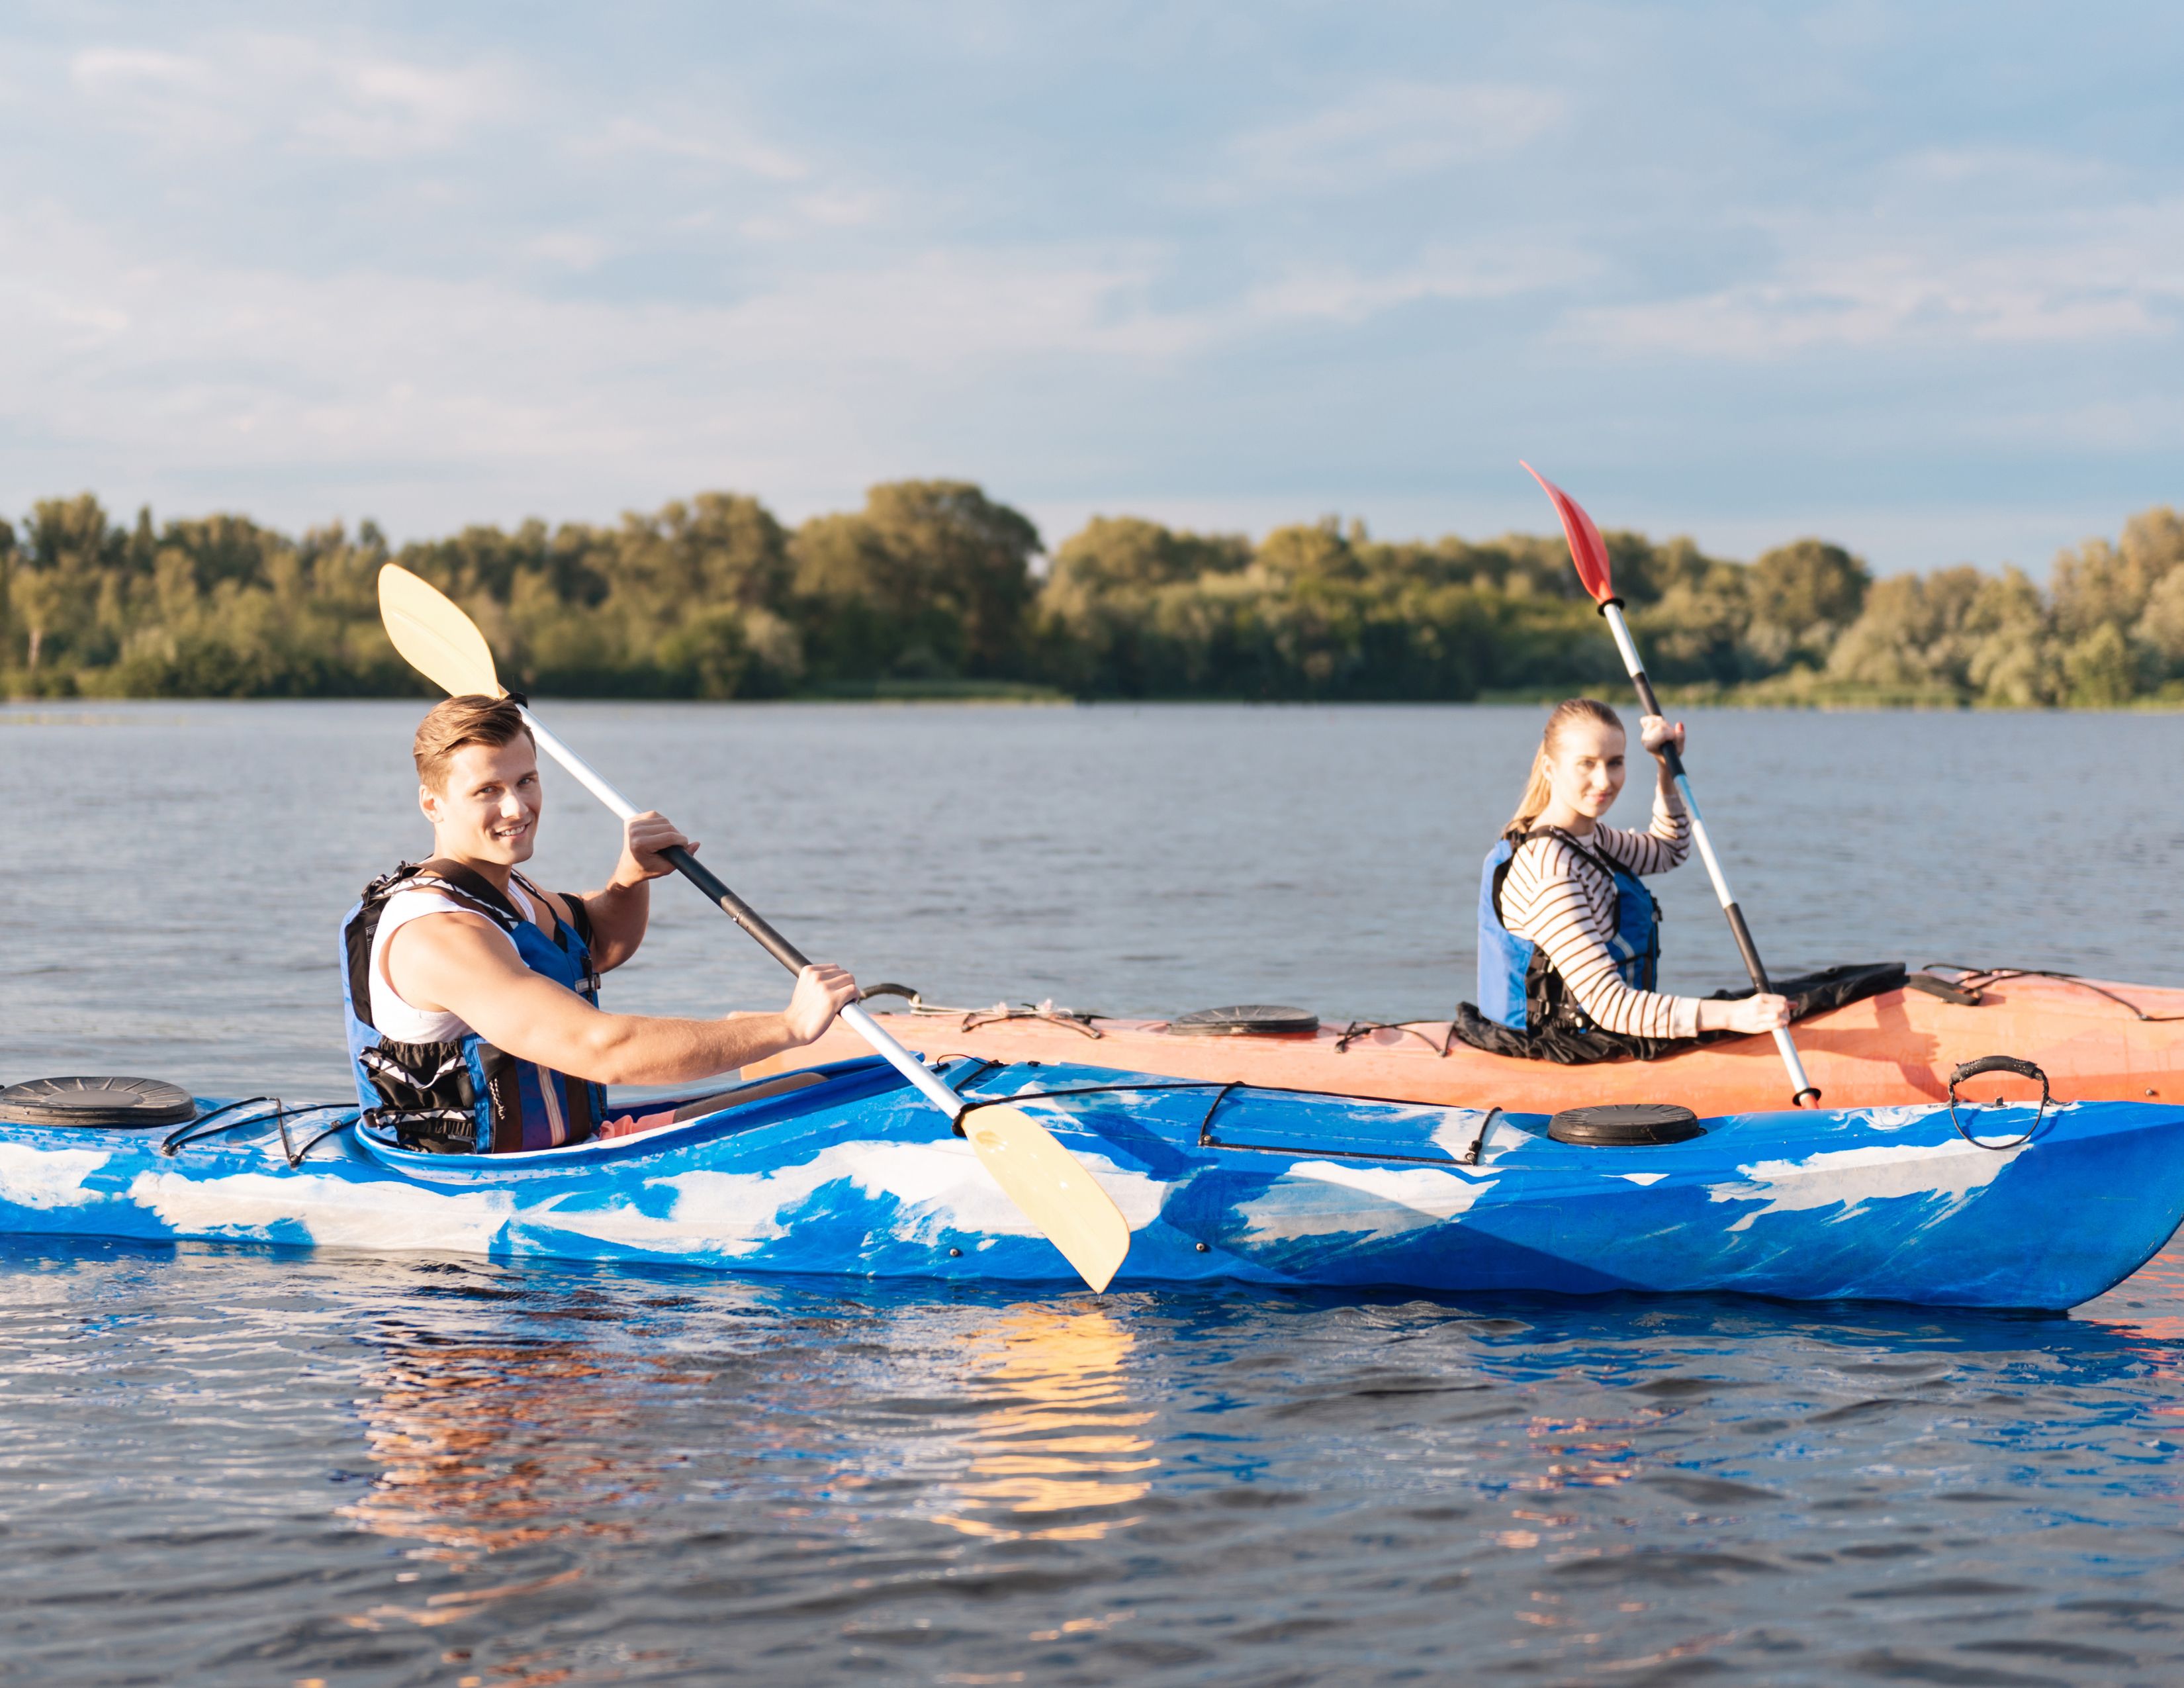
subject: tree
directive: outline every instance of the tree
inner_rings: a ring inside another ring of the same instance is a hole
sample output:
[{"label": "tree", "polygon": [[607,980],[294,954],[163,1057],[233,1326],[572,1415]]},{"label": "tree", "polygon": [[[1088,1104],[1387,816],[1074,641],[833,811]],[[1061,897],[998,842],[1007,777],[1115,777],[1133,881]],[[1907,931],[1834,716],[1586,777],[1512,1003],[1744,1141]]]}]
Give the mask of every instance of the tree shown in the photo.
[{"label": "tree", "polygon": [[25,633],[26,666],[34,672],[61,655],[98,660],[103,610],[108,621],[117,619],[122,606],[112,577],[125,556],[126,535],[112,526],[99,500],[87,492],[70,499],[47,499],[36,504],[10,586],[15,616]]},{"label": "tree", "polygon": [[1751,622],[1746,638],[1763,665],[1777,669],[1801,660],[1816,666],[1824,663],[1841,631],[1858,618],[1872,580],[1865,564],[1839,546],[1808,538],[1764,553],[1752,564],[1744,578]]},{"label": "tree", "polygon": [[2149,592],[2142,613],[2134,630],[2135,638],[2150,655],[2158,678],[2184,673],[2184,566],[2168,571]]},{"label": "tree", "polygon": [[1034,588],[1029,563],[1040,547],[1037,531],[1028,520],[967,482],[934,481],[887,483],[872,487],[860,515],[816,518],[801,526],[788,545],[795,586],[815,651],[815,667],[836,677],[1008,677],[1021,668]]},{"label": "tree", "polygon": [[2184,562],[2184,525],[2174,510],[2160,506],[2131,518],[2117,545],[2103,539],[2088,539],[2075,551],[2064,550],[2055,560],[2052,595],[2057,627],[2066,638],[2081,638],[2104,623],[2125,628],[2138,620],[2154,587],[2164,576]]},{"label": "tree", "polygon": [[864,515],[894,563],[896,577],[954,620],[961,630],[958,645],[963,671],[976,676],[1001,677],[1015,671],[1033,588],[1030,562],[1042,547],[1033,523],[1010,507],[992,502],[973,484],[955,481],[887,482],[869,490]]},{"label": "tree", "polygon": [[1342,532],[1338,518],[1330,515],[1316,523],[1291,525],[1271,531],[1257,548],[1252,562],[1259,575],[1270,585],[1287,592],[1306,591],[1357,583],[1364,571],[1356,547]]},{"label": "tree", "polygon": [[2068,647],[2062,663],[2067,685],[2066,701],[2086,707],[2114,707],[2128,703],[2135,693],[2135,664],[2124,635],[2114,622],[2103,621]]}]

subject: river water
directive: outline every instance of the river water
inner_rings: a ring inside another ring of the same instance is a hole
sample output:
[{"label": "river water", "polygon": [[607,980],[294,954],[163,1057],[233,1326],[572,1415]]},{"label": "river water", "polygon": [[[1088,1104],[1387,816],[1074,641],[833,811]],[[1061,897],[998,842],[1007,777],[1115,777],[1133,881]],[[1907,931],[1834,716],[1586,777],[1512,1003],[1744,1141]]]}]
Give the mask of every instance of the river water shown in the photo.
[{"label": "river water", "polygon": [[[2184,1399],[2184,1251],[2067,1318],[1685,1300],[1173,1293],[1046,1299],[674,1273],[199,1247],[0,1245],[0,1681],[511,1685],[683,1680],[1259,1684],[1393,1680],[2174,1683],[2184,1671],[2184,1485],[2174,1464]],[[707,860],[806,949],[960,1004],[1044,997],[1119,1014],[1279,1000],[1338,1015],[1438,1017],[1468,990],[1476,862],[1512,806],[1540,718],[1536,709],[627,707],[560,705],[552,720],[622,785],[703,838]],[[342,1095],[332,928],[362,881],[425,843],[404,752],[415,705],[153,705],[0,710],[0,1081],[72,1071],[145,1073],[212,1090]],[[2184,984],[2173,897],[2184,836],[2170,716],[1697,714],[1693,774],[1762,946],[1779,970],[1869,958],[2010,963]],[[665,1012],[771,1005],[782,981],[726,922],[670,883],[644,955],[610,984],[615,1006]],[[1696,867],[1663,883],[1672,986],[1730,983],[1735,956]],[[613,825],[550,773],[541,877],[581,889],[608,866]]]}]

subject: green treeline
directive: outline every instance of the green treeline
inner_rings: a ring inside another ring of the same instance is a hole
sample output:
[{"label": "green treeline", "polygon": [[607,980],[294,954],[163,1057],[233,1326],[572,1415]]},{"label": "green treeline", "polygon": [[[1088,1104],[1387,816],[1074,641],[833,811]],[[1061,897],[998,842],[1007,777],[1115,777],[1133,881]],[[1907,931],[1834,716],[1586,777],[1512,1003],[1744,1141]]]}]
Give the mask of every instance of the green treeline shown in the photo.
[{"label": "green treeline", "polygon": [[[785,526],[754,498],[713,492],[609,526],[482,527],[393,549],[371,522],[287,536],[234,515],[121,526],[90,495],[40,502],[20,529],[0,521],[0,688],[10,695],[296,696],[422,694],[378,628],[375,573],[390,558],[435,582],[479,619],[513,683],[543,694],[704,699],[937,694],[1039,688],[1080,697],[1438,700],[1617,688],[1617,660],[1556,536],[1389,543],[1331,519],[1247,538],[1179,532],[1132,517],[1096,517],[1036,569],[1042,541],[1029,521],[967,482],[905,481],[872,487],[863,509]],[[1704,556],[1690,540],[1608,534],[1616,580],[1656,677],[1688,699],[2036,706],[2184,699],[2184,520],[2160,507],[2059,558],[2047,591],[2013,568],[1992,576],[1970,565],[1878,581],[1842,548],[1806,538],[1741,563]]]}]

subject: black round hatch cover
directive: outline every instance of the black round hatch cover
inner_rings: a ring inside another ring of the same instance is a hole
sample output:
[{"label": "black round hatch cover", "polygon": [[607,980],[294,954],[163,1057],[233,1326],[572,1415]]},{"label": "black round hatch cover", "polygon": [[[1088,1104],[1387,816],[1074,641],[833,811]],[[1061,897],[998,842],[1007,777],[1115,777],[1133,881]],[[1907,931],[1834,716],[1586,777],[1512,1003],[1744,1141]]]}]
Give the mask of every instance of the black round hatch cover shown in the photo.
[{"label": "black round hatch cover", "polygon": [[1315,1013],[1294,1007],[1263,1005],[1241,1005],[1195,1011],[1174,1018],[1168,1023],[1171,1034],[1206,1036],[1309,1033],[1317,1032],[1320,1023]]},{"label": "black round hatch cover", "polygon": [[20,1124],[79,1127],[135,1127],[177,1124],[196,1117],[196,1102],[187,1092],[163,1080],[124,1077],[60,1077],[26,1081],[0,1089],[0,1122]]},{"label": "black round hatch cover", "polygon": [[1567,1144],[1600,1146],[1628,1146],[1659,1145],[1684,1141],[1702,1134],[1694,1111],[1679,1105],[1649,1103],[1585,1106],[1557,1112],[1550,1118],[1549,1137]]}]

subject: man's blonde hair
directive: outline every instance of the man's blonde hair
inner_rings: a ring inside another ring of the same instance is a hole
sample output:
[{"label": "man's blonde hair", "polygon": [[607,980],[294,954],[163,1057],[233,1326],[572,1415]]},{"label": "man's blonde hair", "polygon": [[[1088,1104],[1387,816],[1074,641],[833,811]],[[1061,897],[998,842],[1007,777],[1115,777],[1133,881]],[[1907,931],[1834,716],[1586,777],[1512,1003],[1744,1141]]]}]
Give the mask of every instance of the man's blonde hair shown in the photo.
[{"label": "man's blonde hair", "polygon": [[499,748],[532,736],[517,705],[508,698],[469,694],[449,697],[432,709],[419,725],[413,743],[413,755],[421,783],[437,791],[446,777],[452,757],[463,746],[477,743]]}]

